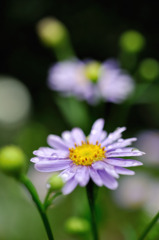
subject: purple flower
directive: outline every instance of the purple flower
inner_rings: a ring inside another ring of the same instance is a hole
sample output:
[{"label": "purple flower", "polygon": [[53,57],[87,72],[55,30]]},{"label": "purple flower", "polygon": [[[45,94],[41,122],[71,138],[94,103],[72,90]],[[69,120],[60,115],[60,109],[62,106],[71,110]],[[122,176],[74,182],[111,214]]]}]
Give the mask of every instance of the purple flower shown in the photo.
[{"label": "purple flower", "polygon": [[159,182],[158,178],[154,178],[151,174],[139,172],[132,178],[127,179],[126,177],[123,177],[121,181],[120,180],[120,185],[118,189],[113,194],[114,199],[117,204],[121,207],[134,210],[138,209],[142,207],[144,211],[146,211],[150,217],[154,216],[158,210],[159,204],[159,192],[158,190]]},{"label": "purple flower", "polygon": [[30,160],[35,163],[35,167],[38,171],[45,172],[50,172],[61,171],[60,175],[66,183],[62,190],[64,194],[68,194],[74,190],[78,184],[83,187],[86,186],[90,179],[91,178],[97,186],[103,186],[103,185],[112,190],[116,189],[118,185],[116,178],[118,178],[119,174],[130,175],[134,175],[134,171],[126,169],[125,167],[139,166],[143,164],[138,161],[130,159],[123,159],[123,157],[140,156],[144,154],[144,153],[134,148],[128,147],[137,138],[121,139],[122,133],[126,129],[125,127],[119,128],[112,133],[108,134],[103,130],[104,124],[104,119],[98,119],[93,125],[90,133],[87,138],[80,128],[73,128],[72,131],[64,131],[61,138],[55,135],[48,135],[48,143],[51,147],[44,147],[40,148],[34,152],[35,157]]},{"label": "purple flower", "polygon": [[131,77],[120,69],[117,62],[112,60],[108,60],[102,64],[98,62],[94,61],[87,61],[83,62],[78,60],[72,61],[66,61],[55,64],[49,71],[48,82],[50,88],[54,90],[58,91],[62,93],[66,96],[74,96],[82,100],[82,99],[86,100],[89,104],[96,104],[100,100],[107,101],[115,103],[119,103],[125,100],[132,92],[134,88],[134,83]]},{"label": "purple flower", "polygon": [[149,130],[143,131],[138,134],[138,144],[137,142],[136,147],[138,147],[142,149],[144,151],[146,151],[146,155],[143,160],[145,165],[155,167],[159,167],[159,131],[154,129],[155,130]]}]

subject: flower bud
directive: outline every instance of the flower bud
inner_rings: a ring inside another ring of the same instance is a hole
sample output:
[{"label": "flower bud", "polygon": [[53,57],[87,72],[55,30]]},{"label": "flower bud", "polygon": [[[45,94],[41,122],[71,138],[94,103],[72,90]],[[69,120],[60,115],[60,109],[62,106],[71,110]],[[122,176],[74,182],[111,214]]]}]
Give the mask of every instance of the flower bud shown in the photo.
[{"label": "flower bud", "polygon": [[54,47],[61,43],[67,36],[67,31],[63,24],[59,21],[53,18],[49,17],[48,17],[39,21],[37,25],[37,32],[41,41],[45,44],[44,45],[51,47]]},{"label": "flower bud", "polygon": [[86,219],[76,217],[72,217],[68,219],[65,224],[65,228],[68,233],[74,235],[80,235],[87,234],[90,230],[91,229],[90,224]]},{"label": "flower bud", "polygon": [[63,180],[62,179],[58,174],[55,174],[51,176],[48,181],[47,186],[50,190],[51,191],[60,191],[64,184]]},{"label": "flower bud", "polygon": [[152,81],[156,79],[159,75],[159,63],[154,59],[149,58],[144,60],[140,63],[139,69],[139,73],[142,78],[147,81]]},{"label": "flower bud", "polygon": [[25,167],[26,159],[25,155],[21,149],[19,147],[11,145],[12,146],[6,146],[0,149],[0,170],[7,174],[14,176],[18,176],[24,169]]},{"label": "flower bud", "polygon": [[145,44],[145,40],[144,36],[140,33],[134,30],[129,30],[131,31],[127,31],[122,34],[120,38],[120,47],[127,52],[132,53],[136,53],[140,51],[144,48]]},{"label": "flower bud", "polygon": [[99,77],[101,64],[100,63],[96,61],[91,61],[93,62],[88,62],[90,63],[86,64],[85,70],[85,74],[88,79],[95,83],[97,82]]}]

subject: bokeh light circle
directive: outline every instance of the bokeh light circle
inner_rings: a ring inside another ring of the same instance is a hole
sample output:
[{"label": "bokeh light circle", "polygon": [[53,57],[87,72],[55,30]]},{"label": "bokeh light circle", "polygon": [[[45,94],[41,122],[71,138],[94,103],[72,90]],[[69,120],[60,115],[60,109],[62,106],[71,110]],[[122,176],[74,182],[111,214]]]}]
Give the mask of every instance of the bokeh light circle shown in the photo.
[{"label": "bokeh light circle", "polygon": [[20,124],[25,121],[28,117],[30,113],[31,107],[31,97],[29,92],[26,86],[21,82],[16,79],[6,76],[0,76],[0,125],[10,126]]}]

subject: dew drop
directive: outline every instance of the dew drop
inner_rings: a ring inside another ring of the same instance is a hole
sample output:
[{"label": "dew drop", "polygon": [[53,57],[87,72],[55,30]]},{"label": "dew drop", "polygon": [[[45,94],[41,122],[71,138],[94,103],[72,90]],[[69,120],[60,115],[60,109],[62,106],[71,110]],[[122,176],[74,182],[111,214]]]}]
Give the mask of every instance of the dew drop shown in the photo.
[{"label": "dew drop", "polygon": [[56,153],[54,153],[50,155],[52,156],[50,157],[57,158],[58,157]]}]

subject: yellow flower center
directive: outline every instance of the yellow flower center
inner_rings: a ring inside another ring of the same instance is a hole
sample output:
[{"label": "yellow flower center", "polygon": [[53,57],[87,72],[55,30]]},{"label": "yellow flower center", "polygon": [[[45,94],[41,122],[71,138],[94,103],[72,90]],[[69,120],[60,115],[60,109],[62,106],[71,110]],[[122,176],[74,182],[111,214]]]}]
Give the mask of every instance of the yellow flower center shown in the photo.
[{"label": "yellow flower center", "polygon": [[69,151],[70,152],[69,157],[76,165],[82,165],[89,166],[93,163],[97,161],[103,160],[104,157],[105,159],[105,151],[106,153],[105,147],[101,147],[101,144],[98,144],[98,140],[94,146],[94,144],[90,144],[88,140],[87,142],[82,142],[82,145],[79,145],[75,144],[75,148],[70,148]]},{"label": "yellow flower center", "polygon": [[92,62],[87,63],[85,67],[85,75],[88,79],[94,83],[97,83],[98,80],[100,75],[101,69],[101,64],[99,62],[95,61],[90,61]]}]

